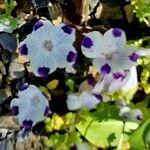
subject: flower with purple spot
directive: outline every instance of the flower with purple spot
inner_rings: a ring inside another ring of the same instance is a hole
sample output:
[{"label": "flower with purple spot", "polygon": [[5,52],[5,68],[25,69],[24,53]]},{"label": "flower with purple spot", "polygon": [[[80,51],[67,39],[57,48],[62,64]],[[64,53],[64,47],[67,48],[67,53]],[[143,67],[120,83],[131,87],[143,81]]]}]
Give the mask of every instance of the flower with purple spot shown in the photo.
[{"label": "flower with purple spot", "polygon": [[89,37],[85,36],[82,41],[82,45],[87,48],[91,48],[93,46],[93,42],[92,41]]},{"label": "flower with purple spot", "polygon": [[22,127],[26,129],[32,128],[33,121],[31,120],[24,120],[22,123]]},{"label": "flower with purple spot", "polygon": [[12,111],[12,116],[13,114],[15,118],[19,124],[21,126],[27,129],[28,128],[32,128],[36,123],[45,119],[46,115],[48,115],[49,111],[49,105],[48,101],[45,96],[41,93],[37,87],[33,85],[28,85],[30,86],[26,89],[18,92],[18,97],[20,98],[14,98],[11,102],[10,107]]},{"label": "flower with purple spot", "polygon": [[97,104],[99,104],[101,102],[102,96],[97,94],[94,95],[93,93],[86,91],[85,91],[81,93],[74,93],[68,94],[68,97],[66,102],[67,104],[68,109],[71,110],[76,110],[80,109],[84,107],[90,109],[96,108]]},{"label": "flower with purple spot", "polygon": [[111,28],[102,35],[101,33],[97,31],[93,31],[85,34],[81,44],[82,53],[87,57],[93,59],[92,64],[93,62],[93,66],[97,69],[97,71],[101,73],[108,74],[111,72],[117,72],[120,70],[128,70],[133,66],[137,65],[137,60],[138,60],[141,53],[143,56],[145,53],[143,54],[140,50],[140,53],[138,52],[137,48],[132,47],[130,46],[126,46],[126,37],[125,33],[122,29],[116,28]]},{"label": "flower with purple spot", "polygon": [[30,61],[30,63],[33,73],[37,76],[44,77],[52,73],[58,68],[68,68],[74,64],[75,64],[76,58],[77,53],[73,46],[73,42],[75,41],[75,29],[68,25],[62,24],[58,26],[56,26],[52,25],[50,21],[41,19],[34,24],[32,33],[26,37],[27,38],[20,43],[18,48],[21,54],[26,56]]},{"label": "flower with purple spot", "polygon": [[68,25],[64,25],[63,27],[62,25],[62,29],[65,33],[70,34],[72,33],[73,29],[73,28]]},{"label": "flower with purple spot", "polygon": [[11,109],[11,113],[13,116],[17,116],[19,113],[19,107],[14,105]]},{"label": "flower with purple spot", "polygon": [[129,92],[134,94],[136,92],[138,85],[137,71],[135,66],[134,66],[128,71],[124,71],[124,70],[116,72],[117,73],[111,73],[107,74],[102,78],[100,78],[98,82],[96,84],[92,90],[93,93],[100,93],[104,91],[106,92],[110,92],[113,93],[119,90],[126,95],[130,95]]}]

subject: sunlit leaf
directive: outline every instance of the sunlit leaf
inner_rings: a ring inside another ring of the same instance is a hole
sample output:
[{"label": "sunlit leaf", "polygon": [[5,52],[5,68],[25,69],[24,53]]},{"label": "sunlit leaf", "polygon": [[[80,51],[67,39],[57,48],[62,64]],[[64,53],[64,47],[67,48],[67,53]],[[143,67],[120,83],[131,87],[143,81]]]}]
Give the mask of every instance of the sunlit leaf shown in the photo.
[{"label": "sunlit leaf", "polygon": [[47,88],[50,90],[55,90],[53,89],[57,88],[58,84],[59,84],[59,80],[55,79],[51,81],[47,84]]},{"label": "sunlit leaf", "polygon": [[150,119],[148,120],[140,127],[135,131],[133,133],[130,137],[130,140],[129,141],[131,145],[131,149],[146,149],[145,138],[146,134],[150,129]]}]

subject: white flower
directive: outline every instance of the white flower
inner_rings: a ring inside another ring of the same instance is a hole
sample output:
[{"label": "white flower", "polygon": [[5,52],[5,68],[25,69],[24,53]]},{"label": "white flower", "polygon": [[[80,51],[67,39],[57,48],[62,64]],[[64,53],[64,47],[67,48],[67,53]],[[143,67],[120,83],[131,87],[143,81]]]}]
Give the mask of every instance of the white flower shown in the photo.
[{"label": "white flower", "polygon": [[97,93],[99,93],[103,91],[110,92],[115,92],[119,90],[120,90],[125,93],[128,94],[126,93],[130,94],[128,92],[132,91],[133,93],[137,90],[138,84],[137,74],[136,67],[134,66],[128,71],[122,71],[114,73],[109,73],[111,74],[106,75],[101,79],[96,84],[92,91],[92,92]]},{"label": "white flower", "polygon": [[49,111],[49,106],[48,101],[45,96],[41,93],[37,87],[33,85],[29,85],[29,87],[23,91],[18,92],[18,97],[20,98],[14,98],[11,102],[10,107],[12,111],[12,115],[14,115],[18,122],[20,126],[24,127],[25,128],[31,128],[38,122],[43,120],[48,113]]},{"label": "white flower", "polygon": [[68,94],[68,97],[66,103],[67,101],[67,106],[69,110],[77,110],[81,108],[85,107],[89,109],[96,108],[96,105],[101,102],[101,100],[104,98],[99,94],[92,94],[94,93],[83,91],[85,92],[80,93],[70,94]]},{"label": "white flower", "polygon": [[65,68],[74,64],[76,59],[76,52],[73,46],[72,45],[75,40],[75,29],[68,25],[62,24],[58,26],[53,26],[50,21],[46,20],[38,20],[40,21],[36,22],[33,28],[33,32],[29,35],[28,35],[26,39],[20,43],[19,47],[19,51],[23,54],[27,56],[29,58],[33,72],[36,76],[46,76],[51,73],[55,71],[58,68]]},{"label": "white flower", "polygon": [[93,58],[93,65],[97,70],[99,72],[104,74],[108,74],[111,72],[116,72],[119,70],[129,70],[131,67],[136,65],[139,57],[139,55],[134,47],[129,47],[125,46],[126,42],[126,37],[124,31],[120,29],[116,28],[113,28],[109,30],[103,35],[97,31],[95,31],[85,34],[85,35],[82,41],[82,47],[81,45],[82,52],[86,57]]}]

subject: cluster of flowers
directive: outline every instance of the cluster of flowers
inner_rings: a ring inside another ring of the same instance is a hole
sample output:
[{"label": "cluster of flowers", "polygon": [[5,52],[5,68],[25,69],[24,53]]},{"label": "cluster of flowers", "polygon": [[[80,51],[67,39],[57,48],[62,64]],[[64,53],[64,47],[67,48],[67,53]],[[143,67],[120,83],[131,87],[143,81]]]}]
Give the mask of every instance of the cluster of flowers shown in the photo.
[{"label": "cluster of flowers", "polygon": [[[76,93],[68,93],[67,104],[69,110],[77,110],[83,107],[86,107],[90,109],[94,108],[101,102],[105,102],[109,101],[109,96],[105,93],[110,92],[115,92],[120,90],[126,93],[133,89],[136,90],[138,85],[137,77],[137,73],[136,69],[137,61],[141,56],[147,55],[147,53],[141,50],[138,51],[133,47],[126,46],[126,37],[124,31],[120,29],[116,28],[112,28],[103,35],[96,31],[90,32],[85,34],[81,44],[82,53],[87,57],[92,59],[92,64],[100,74],[99,80],[98,81],[90,79],[86,81],[91,88],[87,91],[84,91]],[[21,54],[26,56],[30,61],[33,72],[36,76],[44,77],[52,73],[58,68],[66,68],[66,70],[71,69],[76,60],[77,54],[76,50],[73,46],[75,39],[75,29],[70,26],[63,24],[58,25],[60,26],[53,26],[50,21],[46,20],[40,20],[34,24],[32,33],[28,35],[26,39],[19,44],[19,50]],[[29,85],[28,88],[18,93],[19,98],[13,99],[10,106],[12,110],[12,113],[18,121],[19,125],[25,128],[31,128],[38,122],[44,119],[48,113],[49,109],[48,101],[37,88],[33,85]],[[122,108],[119,116],[123,116],[122,114],[124,108]]]}]

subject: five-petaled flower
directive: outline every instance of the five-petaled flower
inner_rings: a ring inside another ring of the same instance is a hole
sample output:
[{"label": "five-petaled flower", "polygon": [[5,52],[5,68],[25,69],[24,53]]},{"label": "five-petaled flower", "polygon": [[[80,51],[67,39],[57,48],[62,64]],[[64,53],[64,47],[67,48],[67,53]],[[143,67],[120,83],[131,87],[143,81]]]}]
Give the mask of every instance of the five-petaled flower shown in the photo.
[{"label": "five-petaled flower", "polygon": [[34,24],[33,31],[30,35],[28,35],[26,39],[19,44],[19,48],[18,48],[21,54],[26,55],[28,59],[29,58],[31,66],[33,70],[33,73],[37,76],[44,77],[53,72],[58,68],[66,68],[72,66],[75,62],[77,53],[76,52],[76,51],[72,45],[75,40],[75,29],[68,25],[62,24],[58,26],[53,26],[50,21],[46,20],[40,20]]},{"label": "five-petaled flower", "polygon": [[113,28],[103,34],[105,35],[103,35],[97,31],[86,33],[82,41],[82,45],[81,46],[82,52],[86,57],[93,58],[93,65],[97,70],[99,72],[103,74],[108,74],[111,72],[116,72],[119,70],[128,70],[133,66],[135,66],[140,55],[139,55],[134,47],[132,47],[126,46],[126,39],[125,32],[122,30],[118,28]]},{"label": "five-petaled flower", "polygon": [[26,129],[28,128],[32,128],[36,123],[43,120],[48,115],[49,111],[49,105],[48,101],[45,96],[41,93],[37,87],[33,85],[28,85],[30,86],[26,89],[22,91],[18,92],[18,94],[19,98],[14,98],[11,102],[10,106],[12,114],[18,122],[20,126],[21,126]]}]

